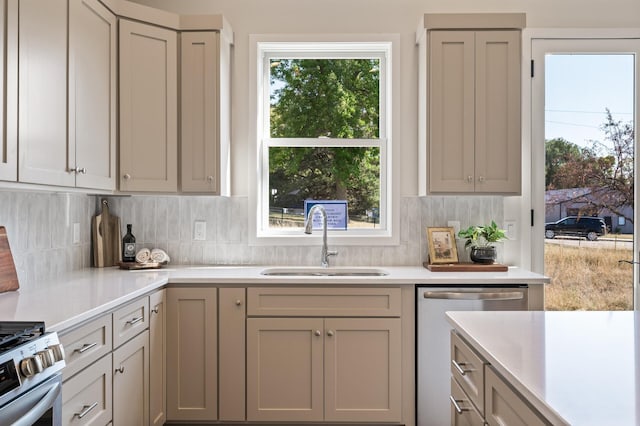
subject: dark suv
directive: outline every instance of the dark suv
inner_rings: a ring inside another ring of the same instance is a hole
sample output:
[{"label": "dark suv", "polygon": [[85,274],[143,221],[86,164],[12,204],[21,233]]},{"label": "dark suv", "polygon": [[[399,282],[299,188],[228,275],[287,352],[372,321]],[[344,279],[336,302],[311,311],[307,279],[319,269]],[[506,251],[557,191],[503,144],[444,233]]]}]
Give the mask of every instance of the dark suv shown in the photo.
[{"label": "dark suv", "polygon": [[568,216],[556,222],[545,224],[545,238],[553,238],[557,235],[565,235],[583,237],[591,241],[595,241],[600,236],[606,234],[606,225],[603,219],[598,217],[572,216]]}]

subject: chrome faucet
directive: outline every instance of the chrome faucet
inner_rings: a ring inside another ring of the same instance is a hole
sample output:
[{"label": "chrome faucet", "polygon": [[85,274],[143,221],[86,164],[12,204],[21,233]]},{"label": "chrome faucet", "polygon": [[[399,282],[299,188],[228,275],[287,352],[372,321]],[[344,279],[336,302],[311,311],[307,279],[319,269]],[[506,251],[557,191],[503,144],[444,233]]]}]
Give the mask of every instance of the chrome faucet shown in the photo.
[{"label": "chrome faucet", "polygon": [[336,251],[329,251],[327,241],[327,214],[325,208],[319,204],[314,204],[309,211],[305,221],[305,234],[312,234],[313,222],[312,218],[316,210],[318,210],[321,212],[323,225],[323,242],[321,254],[321,267],[326,268],[329,266],[328,257],[331,256],[335,256],[339,253]]}]

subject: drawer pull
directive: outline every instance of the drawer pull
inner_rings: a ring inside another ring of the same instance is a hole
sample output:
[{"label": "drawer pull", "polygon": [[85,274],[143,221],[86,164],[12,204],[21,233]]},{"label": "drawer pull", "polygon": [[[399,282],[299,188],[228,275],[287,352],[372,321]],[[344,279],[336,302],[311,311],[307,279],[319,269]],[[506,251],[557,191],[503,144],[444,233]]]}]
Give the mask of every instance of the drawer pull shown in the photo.
[{"label": "drawer pull", "polygon": [[74,416],[75,417],[79,418],[77,419],[81,419],[84,417],[93,409],[98,405],[98,402],[94,402],[93,404],[89,405],[84,405],[81,412],[79,413],[75,413]]},{"label": "drawer pull", "polygon": [[137,317],[130,320],[126,321],[126,324],[131,325],[133,325],[142,321],[143,321],[144,317],[142,316],[138,317]]},{"label": "drawer pull", "polygon": [[471,409],[467,408],[462,408],[455,399],[454,397],[450,395],[450,400],[455,409],[458,414],[462,414],[464,411],[468,411]]},{"label": "drawer pull", "polygon": [[465,369],[461,367],[466,365],[466,363],[459,363],[455,361],[457,360],[451,360],[452,364],[459,373],[464,376],[467,372],[471,372],[475,370],[471,369]]},{"label": "drawer pull", "polygon": [[81,348],[77,349],[76,349],[73,351],[81,354],[97,346],[98,343],[94,342],[95,343],[88,344],[84,344]]}]

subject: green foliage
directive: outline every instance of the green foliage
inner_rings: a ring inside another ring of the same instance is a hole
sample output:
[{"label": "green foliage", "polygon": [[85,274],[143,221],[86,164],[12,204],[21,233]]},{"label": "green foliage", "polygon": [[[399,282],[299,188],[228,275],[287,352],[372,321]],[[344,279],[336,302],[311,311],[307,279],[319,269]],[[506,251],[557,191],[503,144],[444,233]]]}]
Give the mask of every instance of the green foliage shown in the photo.
[{"label": "green foliage", "polygon": [[366,210],[379,206],[380,150],[376,147],[348,147],[348,139],[374,139],[379,137],[379,61],[367,59],[288,59],[271,61],[271,138],[320,138],[335,138],[346,139],[347,146],[293,147],[272,147],[269,151],[269,183],[272,196],[270,205],[277,207],[302,207],[304,199],[346,199],[349,203],[350,214],[364,214]]},{"label": "green foliage", "polygon": [[491,221],[491,224],[482,226],[474,225],[464,230],[459,231],[458,236],[466,239],[465,248],[473,246],[487,246],[493,243],[506,239],[506,231],[502,229],[499,229],[495,221]]}]

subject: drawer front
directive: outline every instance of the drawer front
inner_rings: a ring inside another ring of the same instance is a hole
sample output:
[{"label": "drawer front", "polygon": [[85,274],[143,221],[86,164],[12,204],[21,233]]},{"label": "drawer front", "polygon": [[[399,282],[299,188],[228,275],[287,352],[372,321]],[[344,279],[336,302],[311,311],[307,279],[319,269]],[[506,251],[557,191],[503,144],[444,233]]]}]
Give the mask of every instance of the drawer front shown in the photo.
[{"label": "drawer front", "polygon": [[451,411],[451,425],[456,426],[484,426],[484,419],[473,404],[468,396],[464,392],[457,382],[452,377],[451,382],[451,395],[450,399]]},{"label": "drawer front", "polygon": [[472,401],[482,415],[484,415],[484,362],[457,334],[451,331],[451,373],[453,377]]},{"label": "drawer front", "polygon": [[66,365],[63,371],[63,379],[65,381],[86,367],[112,350],[112,318],[111,314],[107,314],[80,327],[60,336],[60,340],[65,350],[65,358]]},{"label": "drawer front", "polygon": [[112,364],[111,353],[93,364],[63,384],[63,398],[62,409],[63,425],[104,425],[112,421],[112,377],[111,368]]},{"label": "drawer front", "polygon": [[148,297],[143,297],[119,309],[113,313],[113,347],[116,348],[141,332],[148,328],[149,322],[149,306]]},{"label": "drawer front", "polygon": [[375,316],[380,317],[399,317],[401,313],[401,289],[397,288],[304,288],[289,287],[285,288],[249,288],[247,295],[247,307],[249,316],[271,316],[284,317],[289,316],[322,317],[326,316],[357,317]]},{"label": "drawer front", "polygon": [[489,425],[496,426],[506,425],[513,426],[526,426],[551,425],[518,394],[495,373],[492,367],[486,366],[486,420]]}]

